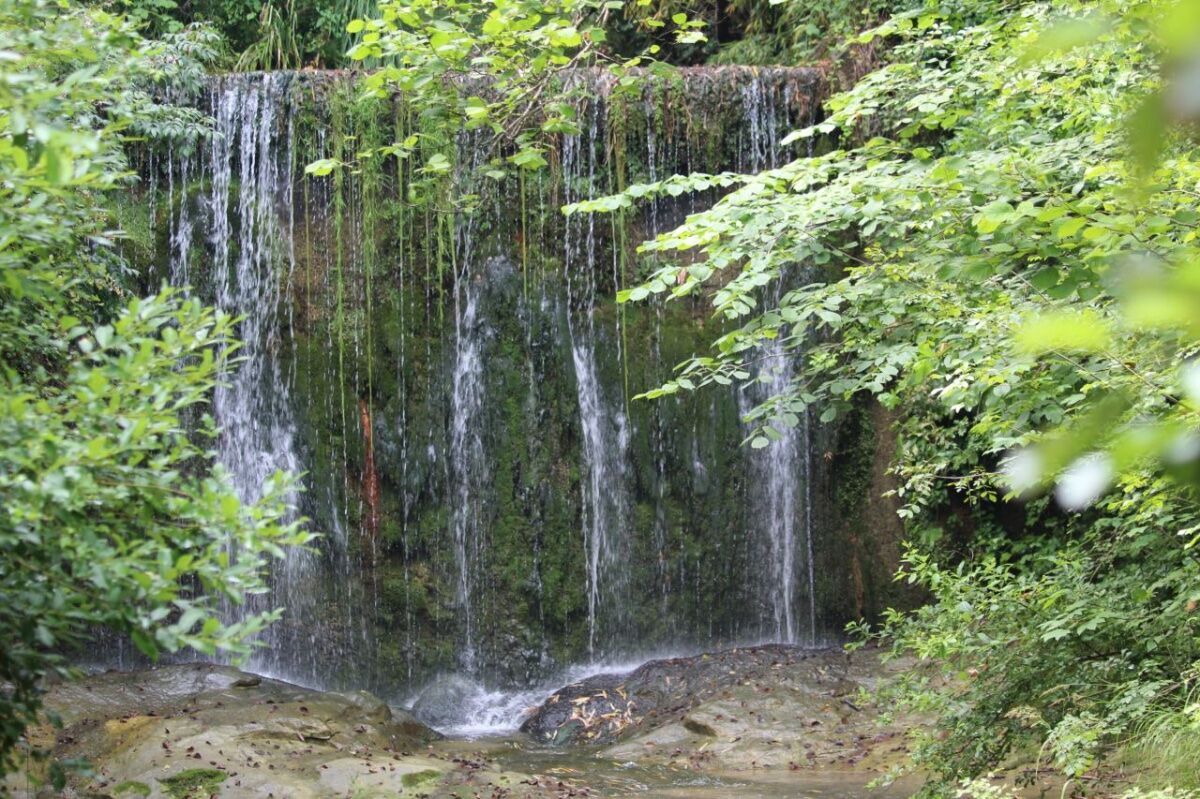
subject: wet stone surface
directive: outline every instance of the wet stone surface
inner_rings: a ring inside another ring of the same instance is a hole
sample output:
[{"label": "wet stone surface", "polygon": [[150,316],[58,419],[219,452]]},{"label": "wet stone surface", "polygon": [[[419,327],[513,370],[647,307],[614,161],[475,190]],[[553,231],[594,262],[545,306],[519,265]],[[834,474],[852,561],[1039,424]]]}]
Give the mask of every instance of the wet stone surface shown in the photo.
[{"label": "wet stone surface", "polygon": [[[91,797],[147,796],[168,799],[206,799],[210,797],[318,797],[343,795],[348,785],[403,786],[405,776],[418,771],[445,770],[441,762],[401,757],[438,739],[439,735],[403,711],[395,710],[367,692],[326,694],[216,665],[187,664],[133,672],[111,672],[51,687],[45,705],[62,719],[62,729],[45,728],[34,732],[45,743],[53,743],[56,757],[88,759],[95,771],[91,779],[76,779],[66,796]],[[18,777],[12,786],[18,796],[57,795],[36,790],[31,780]]]},{"label": "wet stone surface", "polygon": [[[690,797],[694,799],[778,799],[801,796],[843,799],[867,795],[866,784],[904,754],[903,728],[877,726],[877,714],[857,696],[858,687],[870,687],[886,671],[875,656],[768,646],[650,662],[625,675],[599,675],[568,686],[549,699],[526,724],[534,733],[466,740],[445,739],[413,718],[366,693],[323,693],[213,665],[182,665],[137,672],[103,674],[51,687],[46,704],[63,717],[63,728],[34,731],[60,757],[86,757],[93,765],[93,775],[76,777],[64,795],[69,798],[236,799],[397,799],[555,799],[571,797]],[[9,786],[18,799],[58,796],[19,776]],[[890,799],[911,794],[912,783],[870,795]]]}]

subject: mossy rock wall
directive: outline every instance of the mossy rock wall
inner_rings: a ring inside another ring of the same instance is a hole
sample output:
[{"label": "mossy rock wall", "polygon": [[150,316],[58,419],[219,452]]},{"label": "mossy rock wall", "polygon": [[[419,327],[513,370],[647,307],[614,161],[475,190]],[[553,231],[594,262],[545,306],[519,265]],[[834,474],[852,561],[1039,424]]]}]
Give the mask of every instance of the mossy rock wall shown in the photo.
[{"label": "mossy rock wall", "polygon": [[[334,687],[355,685],[396,692],[463,664],[464,606],[470,606],[475,671],[497,683],[528,684],[573,661],[767,639],[762,543],[751,536],[753,505],[737,400],[732,391],[704,391],[654,403],[630,397],[667,379],[675,363],[705,349],[722,328],[703,304],[687,300],[656,306],[618,307],[612,297],[650,271],[635,244],[714,200],[714,195],[668,198],[622,215],[567,222],[558,210],[566,202],[677,173],[761,169],[786,156],[772,145],[789,130],[814,120],[824,88],[815,70],[691,69],[622,97],[593,75],[579,107],[585,133],[551,153],[549,169],[473,186],[479,200],[469,208],[416,207],[409,201],[413,162],[355,158],[357,152],[420,130],[402,101],[359,100],[351,76],[301,73],[289,79],[285,108],[274,115],[279,167],[295,179],[288,204],[270,197],[288,241],[275,262],[279,328],[256,351],[279,362],[306,474],[300,509],[322,533],[323,576],[304,605],[285,616],[281,646],[297,650],[289,677]],[[875,517],[851,524],[843,507],[863,507],[864,495],[880,489],[876,436],[867,414],[857,428],[814,434],[814,532],[818,629],[805,631],[815,641],[835,636],[846,620],[886,603],[892,555],[877,559],[866,531]],[[203,166],[204,152],[144,153],[144,189],[121,207],[123,216],[153,239],[137,246],[149,282],[185,274],[197,293],[216,298],[221,275],[212,273],[211,177]],[[606,535],[618,549],[589,608],[589,563],[584,532],[589,506],[578,369],[580,347],[593,360],[607,442],[620,442],[619,465],[602,489],[620,497],[621,518]],[[464,335],[478,347],[480,403],[470,421],[485,458],[470,495],[472,519],[464,589],[463,545],[456,537],[463,453],[454,451],[455,373]],[[326,177],[304,178],[303,165],[319,158],[339,158],[355,165]],[[182,254],[178,229],[185,223],[199,231]],[[477,306],[466,330],[465,307],[472,296]],[[237,248],[238,218],[231,218],[229,238]]]}]

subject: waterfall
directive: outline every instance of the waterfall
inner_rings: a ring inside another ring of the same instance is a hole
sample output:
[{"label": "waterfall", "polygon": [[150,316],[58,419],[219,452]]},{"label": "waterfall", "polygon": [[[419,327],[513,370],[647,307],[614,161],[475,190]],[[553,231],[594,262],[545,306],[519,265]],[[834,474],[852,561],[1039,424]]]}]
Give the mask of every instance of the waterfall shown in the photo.
[{"label": "waterfall", "polygon": [[[184,287],[190,285],[190,271],[188,267],[188,259],[193,242],[192,237],[194,224],[187,202],[179,202],[177,214],[169,211],[169,230],[168,235],[170,250],[169,274],[173,285]],[[177,183],[181,191],[190,183],[192,169],[192,156],[190,151],[183,151],[177,156],[173,153],[169,154],[167,165],[168,175],[168,197],[174,200],[177,194]]]},{"label": "waterfall", "polygon": [[[808,496],[802,486],[808,482],[805,455],[807,448],[807,429],[785,428],[778,439],[761,449],[749,453],[750,489],[749,503],[753,509],[753,533],[760,537],[758,549],[767,578],[759,583],[759,598],[770,611],[771,625],[760,632],[765,638],[792,644],[799,640],[796,613],[797,546],[801,542],[810,553],[811,532],[808,526]],[[790,355],[777,342],[763,356],[765,364],[760,370],[759,383],[741,391],[739,399],[742,412],[747,413],[757,404],[785,390],[793,377]],[[811,564],[811,554],[806,559]]]},{"label": "waterfall", "polygon": [[745,127],[746,143],[742,151],[742,161],[744,171],[755,172],[778,166],[781,153],[779,127],[778,100],[774,85],[769,85],[762,75],[756,72],[744,84],[741,89]]},{"label": "waterfall", "polygon": [[[291,349],[293,305],[289,293],[297,261],[295,250],[295,102],[292,76],[286,72],[214,78],[207,92],[215,133],[202,151],[174,150],[167,156],[167,273],[172,284],[198,293],[239,320],[237,334],[241,342],[232,371],[214,390],[213,413],[221,432],[215,448],[218,461],[245,502],[258,500],[267,481],[279,470],[301,475],[310,467],[301,450],[292,375],[282,355]],[[222,602],[222,614],[231,623],[281,607],[285,617],[261,633],[248,666],[260,672],[311,683],[320,681],[327,665],[322,656],[324,640],[333,629],[346,636],[353,627],[359,593],[353,586],[343,514],[335,510],[323,515],[322,550],[292,549],[272,566],[267,593],[248,597],[244,603]],[[329,509],[339,505],[330,491],[307,499]],[[298,509],[302,495],[292,494],[286,501]],[[343,573],[343,579],[329,579],[330,568]]]},{"label": "waterfall", "polygon": [[[618,409],[607,407],[601,395],[597,369],[593,321],[589,318],[581,330],[572,329],[572,354],[578,390],[580,421],[583,433],[582,451],[585,475],[582,524],[585,555],[587,559],[588,625],[588,656],[596,653],[597,629],[604,598],[619,590],[607,582],[619,578],[615,570],[623,553],[626,506],[624,496],[624,459],[628,441],[628,430],[623,413]],[[612,612],[619,615],[622,609],[618,606]]]},{"label": "waterfall", "polygon": [[549,169],[501,179],[479,178],[485,131],[461,136],[456,146],[453,196],[468,199],[424,208],[408,201],[421,163],[380,158],[325,177],[304,177],[303,165],[319,158],[346,160],[419,124],[392,98],[363,106],[349,77],[319,72],[234,75],[213,79],[204,95],[217,132],[202,148],[147,152],[144,202],[159,239],[154,268],[241,319],[237,368],[215,394],[213,411],[223,431],[215,453],[244,499],[253,500],[276,468],[304,474],[297,509],[322,536],[318,546],[273,564],[268,593],[224,610],[228,619],[282,606],[284,618],[264,633],[249,668],[319,687],[371,687],[397,698],[440,673],[457,672],[489,692],[505,685],[534,686],[580,663],[760,640],[815,641],[818,615],[838,618],[815,588],[817,545],[811,422],[805,417],[766,450],[741,449],[744,413],[783,387],[793,368],[782,348],[762,384],[736,394],[716,391],[657,402],[630,402],[630,395],[667,378],[673,365],[712,340],[705,312],[691,301],[616,309],[611,298],[655,268],[634,250],[638,242],[674,226],[715,199],[716,193],[661,197],[617,217],[560,216],[559,206],[672,174],[763,169],[780,163],[779,136],[812,116],[818,76],[804,69],[683,69],[679,85],[649,81],[639,95],[621,94],[595,73],[579,72],[578,134],[561,136],[546,153]]},{"label": "waterfall", "polygon": [[[215,390],[214,413],[222,432],[217,446],[218,460],[228,471],[240,496],[248,502],[258,499],[267,480],[279,469],[299,474],[305,467],[298,453],[290,383],[277,357],[284,331],[279,309],[294,260],[290,249],[293,145],[289,77],[270,73],[261,77],[222,79],[212,94],[212,113],[217,128],[211,147],[210,237],[216,304],[228,313],[243,317],[237,332],[242,342],[237,369]],[[269,593],[228,609],[235,620],[275,607],[285,608],[290,622],[269,627],[261,636],[265,646],[255,651],[252,667],[274,673],[289,672],[288,656],[296,654],[284,641],[308,616],[319,564],[313,551],[293,549],[273,568]],[[229,204],[236,174],[236,226],[232,225]]]}]

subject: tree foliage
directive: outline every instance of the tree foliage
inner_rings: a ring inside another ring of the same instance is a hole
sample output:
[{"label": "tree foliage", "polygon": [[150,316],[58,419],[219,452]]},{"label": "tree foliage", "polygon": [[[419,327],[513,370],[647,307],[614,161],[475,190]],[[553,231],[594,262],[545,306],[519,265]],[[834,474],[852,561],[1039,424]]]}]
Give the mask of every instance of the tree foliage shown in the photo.
[{"label": "tree foliage", "polygon": [[[1178,734],[1196,736],[1195,682],[1200,655],[1196,504],[1200,386],[1193,360],[1197,347],[1197,151],[1187,122],[1196,119],[1200,5],[1163,0],[1006,3],[993,0],[934,0],[893,18],[861,39],[885,38],[892,46],[887,63],[828,104],[828,118],[785,142],[821,141],[824,152],[758,175],[678,178],[567,208],[568,213],[609,212],[686,183],[737,185],[718,205],[641,247],[645,253],[678,258],[620,297],[624,302],[703,293],[734,327],[649,397],[756,379],[773,341],[802,367],[788,389],[752,412],[754,446],[765,446],[808,412],[831,423],[861,395],[871,395],[896,414],[901,443],[894,466],[910,542],[903,578],[924,585],[937,602],[912,614],[893,614],[876,634],[931,665],[896,687],[901,697],[939,713],[939,733],[923,740],[914,761],[947,781],[983,773],[1026,745],[1073,777],[1090,769],[1110,746],[1133,741],[1167,717]],[[800,272],[810,281],[790,281],[777,304],[765,288]]]},{"label": "tree foliage", "polygon": [[368,13],[374,8],[373,0],[342,0],[336,3],[317,0],[198,0],[192,3],[173,0],[112,0],[107,5],[115,12],[124,13],[147,36],[160,37],[177,33],[195,25],[206,25],[221,36],[220,61],[229,66],[244,70],[297,69],[304,67],[331,67],[343,64],[345,52],[351,43],[345,27],[350,20]]},{"label": "tree foliage", "polygon": [[[285,546],[305,544],[309,537],[285,515],[289,478],[279,474],[258,504],[243,504],[213,461],[208,445],[217,431],[203,407],[235,350],[234,320],[168,289],[144,300],[131,297],[106,210],[107,195],[130,184],[123,146],[132,139],[171,139],[181,144],[202,129],[203,116],[159,101],[165,82],[180,90],[195,86],[212,51],[212,37],[202,31],[180,31],[159,44],[141,40],[128,22],[98,10],[47,0],[15,0],[0,7],[0,287],[0,695],[0,774],[15,765],[25,727],[38,719],[42,679],[51,672],[68,673],[64,656],[102,625],[127,633],[147,656],[190,646],[202,652],[245,651],[243,639],[273,619],[268,613],[231,626],[220,622],[216,605],[262,589],[265,563]],[[187,415],[201,419],[189,430]]]},{"label": "tree foliage", "polygon": [[[701,4],[684,4],[667,10],[667,4],[656,4],[650,13],[640,13],[651,3],[494,3],[423,3],[401,4],[368,0],[341,0],[331,3],[314,0],[209,0],[184,4],[174,0],[115,0],[113,7],[137,22],[147,35],[159,36],[177,32],[198,22],[210,26],[223,38],[222,62],[241,70],[297,69],[307,67],[327,68],[347,66],[363,60],[354,53],[357,44],[358,20],[395,20],[397,8],[443,20],[449,25],[461,25],[464,16],[496,10],[500,18],[514,19],[524,13],[537,13],[552,19],[565,18],[568,25],[583,19],[587,10],[599,11],[604,40],[612,40],[604,49],[615,58],[632,57],[652,48],[670,52],[672,63],[691,63],[704,60],[712,49],[701,35],[678,36],[673,18],[681,13],[704,22],[710,10]],[[554,50],[560,43],[546,40],[547,49]]]},{"label": "tree foliage", "polygon": [[[614,55],[605,46],[609,14],[623,4],[607,0],[511,0],[482,4],[468,0],[381,0],[376,18],[351,20],[346,29],[359,38],[347,54],[354,61],[380,65],[362,78],[363,93],[375,97],[399,96],[406,110],[405,136],[382,147],[355,152],[355,159],[393,157],[410,163],[409,201],[453,214],[478,198],[472,189],[475,179],[502,180],[512,174],[534,172],[548,166],[547,154],[560,136],[580,133],[576,102],[588,91],[586,83],[571,79],[580,69],[603,67],[614,81],[614,93],[635,91],[646,74],[671,69],[656,58],[661,45],[650,43],[642,53],[627,58]],[[704,24],[681,12],[673,15],[668,29],[677,42],[702,41]],[[323,176],[353,163],[331,158],[308,164],[307,173]]]}]

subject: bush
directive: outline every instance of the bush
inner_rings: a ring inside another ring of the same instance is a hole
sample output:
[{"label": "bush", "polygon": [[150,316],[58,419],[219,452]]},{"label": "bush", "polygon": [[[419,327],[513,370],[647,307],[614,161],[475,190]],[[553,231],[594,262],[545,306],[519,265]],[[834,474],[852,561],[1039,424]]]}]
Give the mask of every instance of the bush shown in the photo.
[{"label": "bush", "polygon": [[159,103],[156,88],[168,79],[179,89],[196,84],[213,39],[202,31],[183,32],[158,45],[141,40],[126,22],[101,11],[39,0],[15,0],[0,6],[0,168],[0,470],[0,765],[0,775],[16,766],[25,726],[39,721],[41,682],[48,673],[70,674],[64,655],[101,624],[127,633],[147,656],[191,646],[200,652],[245,651],[244,639],[274,618],[269,612],[237,625],[224,625],[215,614],[216,601],[262,590],[266,560],[310,539],[286,514],[290,477],[277,475],[260,503],[244,505],[212,460],[208,444],[217,431],[207,415],[190,431],[182,420],[186,412],[198,416],[235,350],[234,320],[167,289],[148,299],[130,298],[105,211],[106,195],[130,180],[123,149],[129,137],[171,138],[181,145],[203,128],[199,114]]}]

